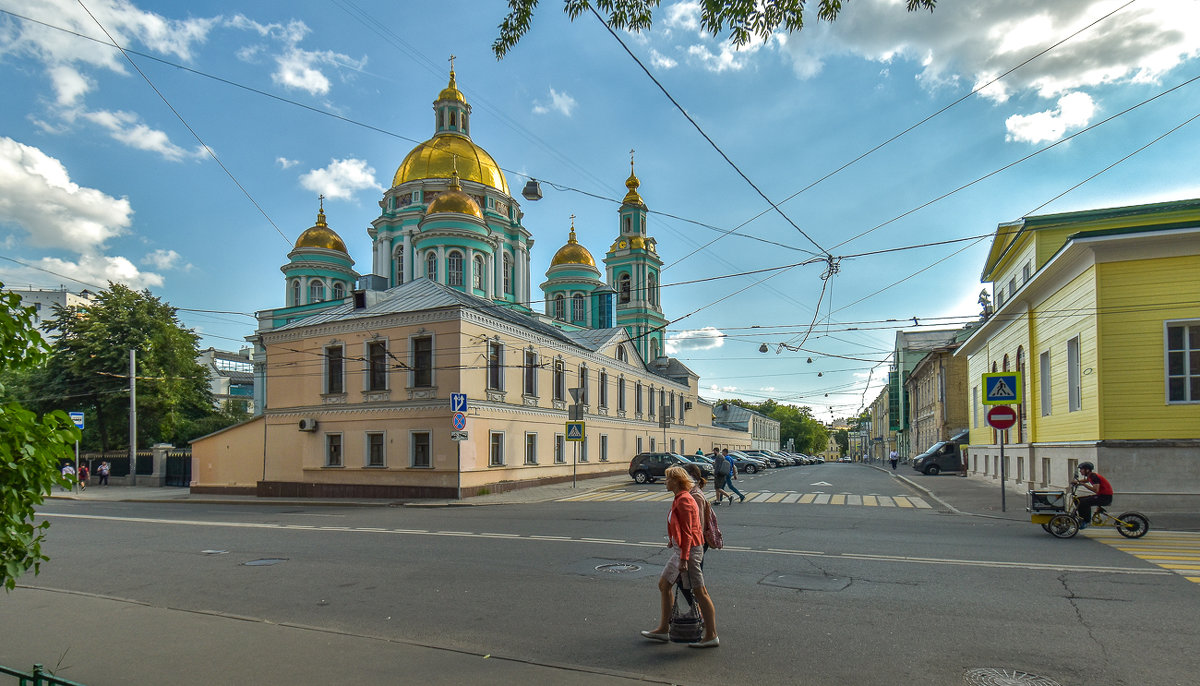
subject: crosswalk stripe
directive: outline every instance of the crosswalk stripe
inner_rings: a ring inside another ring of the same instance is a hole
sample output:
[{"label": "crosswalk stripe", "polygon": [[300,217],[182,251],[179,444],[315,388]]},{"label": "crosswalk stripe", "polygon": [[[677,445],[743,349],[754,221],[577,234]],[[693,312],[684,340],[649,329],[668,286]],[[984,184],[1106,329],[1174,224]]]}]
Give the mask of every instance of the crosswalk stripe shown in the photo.
[{"label": "crosswalk stripe", "polygon": [[886,496],[876,496],[880,506],[888,507],[892,507],[896,506],[893,498]]},{"label": "crosswalk stripe", "polygon": [[894,496],[893,499],[898,507],[907,508],[913,508],[914,506],[906,497],[902,496]]},{"label": "crosswalk stripe", "polygon": [[748,502],[763,502],[767,500],[767,499],[774,494],[767,492],[763,492],[765,493],[760,493],[752,497],[748,497]]},{"label": "crosswalk stripe", "polygon": [[788,503],[795,503],[801,496],[801,494],[788,494],[781,502]]},{"label": "crosswalk stripe", "polygon": [[813,502],[816,504],[830,504],[830,494],[817,494]]},{"label": "crosswalk stripe", "polygon": [[1115,530],[1109,527],[1095,527],[1084,532],[1085,536],[1161,568],[1175,572],[1187,580],[1196,583],[1200,583],[1200,575],[1196,575],[1195,571],[1200,569],[1200,533],[1186,532],[1149,532],[1144,539],[1125,539]]},{"label": "crosswalk stripe", "polygon": [[830,504],[836,505],[840,505],[845,504],[846,496],[844,495],[838,494],[832,496],[830,500]]},{"label": "crosswalk stripe", "polygon": [[[776,504],[806,504],[875,507],[894,507],[914,509],[931,509],[930,505],[918,496],[892,496],[814,493],[768,492],[747,492],[745,502]],[[664,502],[672,500],[674,495],[668,491],[651,491],[618,489],[571,495],[558,499],[557,502],[618,502],[622,503],[643,502]],[[1164,550],[1161,546],[1151,549],[1126,550],[1131,554],[1174,554],[1180,552],[1173,546]],[[1190,561],[1190,558],[1183,558],[1179,561]]]},{"label": "crosswalk stripe", "polygon": [[767,499],[765,502],[776,503],[774,502],[779,502],[786,498],[788,494],[784,494],[780,493],[782,494],[777,494]]},{"label": "crosswalk stripe", "polygon": [[876,496],[866,495],[868,496],[862,496],[862,505],[867,506],[878,506],[878,501]]},{"label": "crosswalk stripe", "polygon": [[813,503],[816,497],[816,494],[805,494],[797,501],[801,504],[809,504]]}]

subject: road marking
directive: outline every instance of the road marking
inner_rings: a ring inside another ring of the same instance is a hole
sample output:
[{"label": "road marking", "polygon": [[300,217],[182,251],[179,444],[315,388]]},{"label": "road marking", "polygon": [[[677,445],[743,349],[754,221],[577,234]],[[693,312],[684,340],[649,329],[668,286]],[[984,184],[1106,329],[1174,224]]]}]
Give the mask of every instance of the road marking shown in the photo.
[{"label": "road marking", "polygon": [[[41,517],[117,522],[185,526],[281,530],[325,534],[331,533],[368,534],[388,533],[404,536],[439,536],[515,540],[542,543],[600,544],[644,548],[664,548],[665,542],[626,541],[615,539],[536,535],[526,535],[488,532],[401,530],[383,530],[373,527],[355,527],[344,530],[333,530],[300,525],[285,525],[257,522],[222,522],[64,513],[40,513]],[[1133,575],[1170,575],[1174,572],[1158,568],[1136,568],[978,560],[974,559],[930,558],[859,553],[830,553],[819,551],[770,548],[758,549],[741,546],[725,546],[721,552],[768,555],[802,556],[879,562],[981,567],[1018,570],[1086,572]]]},{"label": "road marking", "polygon": [[1134,539],[1123,538],[1115,529],[1109,527],[1088,528],[1083,535],[1089,538],[1131,555],[1148,563],[1180,575],[1185,579],[1194,583],[1200,583],[1200,577],[1194,574],[1194,570],[1200,570],[1200,533],[1186,532],[1148,532],[1144,538]]},{"label": "road marking", "polygon": [[876,496],[871,495],[862,496],[862,505],[867,506],[878,506],[878,500]]},{"label": "road marking", "polygon": [[822,482],[817,482],[809,485],[813,486],[832,486],[832,484],[824,481],[820,481]]}]

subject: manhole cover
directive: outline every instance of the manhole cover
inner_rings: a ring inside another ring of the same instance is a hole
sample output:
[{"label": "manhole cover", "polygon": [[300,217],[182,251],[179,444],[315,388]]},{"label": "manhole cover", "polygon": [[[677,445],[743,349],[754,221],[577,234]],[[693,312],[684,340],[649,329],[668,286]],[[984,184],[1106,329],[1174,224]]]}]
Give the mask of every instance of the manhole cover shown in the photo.
[{"label": "manhole cover", "polygon": [[595,569],[598,571],[610,573],[622,573],[639,571],[641,567],[635,564],[627,563],[609,563],[596,566]]},{"label": "manhole cover", "polygon": [[256,560],[248,561],[243,563],[244,566],[265,566],[274,565],[286,561],[286,559],[278,558],[265,558]]},{"label": "manhole cover", "polygon": [[992,668],[978,668],[967,671],[963,682],[969,686],[1062,686],[1057,682],[1048,678],[1017,671]]}]

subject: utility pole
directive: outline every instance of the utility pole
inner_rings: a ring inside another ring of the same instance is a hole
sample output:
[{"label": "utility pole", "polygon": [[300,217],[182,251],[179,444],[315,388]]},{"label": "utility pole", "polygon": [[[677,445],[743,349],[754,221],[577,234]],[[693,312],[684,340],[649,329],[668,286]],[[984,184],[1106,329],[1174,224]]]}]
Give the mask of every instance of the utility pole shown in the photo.
[{"label": "utility pole", "polygon": [[136,400],[136,374],[135,369],[136,349],[129,349],[129,392],[130,398],[129,429],[130,443],[129,482],[132,487],[136,484],[137,437],[136,439],[137,423]]}]

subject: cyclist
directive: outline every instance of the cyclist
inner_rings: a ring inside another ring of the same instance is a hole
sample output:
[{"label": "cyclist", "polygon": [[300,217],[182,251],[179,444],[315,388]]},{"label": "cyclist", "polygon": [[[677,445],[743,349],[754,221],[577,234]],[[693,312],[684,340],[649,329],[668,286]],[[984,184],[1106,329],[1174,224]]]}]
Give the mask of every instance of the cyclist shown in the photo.
[{"label": "cyclist", "polygon": [[1087,527],[1091,523],[1092,507],[1108,505],[1112,503],[1114,491],[1109,481],[1104,477],[1094,471],[1094,465],[1090,462],[1083,462],[1077,466],[1082,479],[1071,481],[1072,485],[1079,485],[1092,492],[1092,494],[1077,499],[1077,513],[1081,520],[1079,526],[1080,530]]}]

